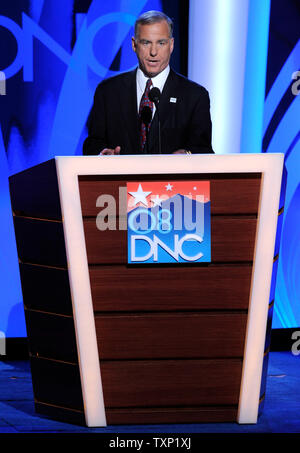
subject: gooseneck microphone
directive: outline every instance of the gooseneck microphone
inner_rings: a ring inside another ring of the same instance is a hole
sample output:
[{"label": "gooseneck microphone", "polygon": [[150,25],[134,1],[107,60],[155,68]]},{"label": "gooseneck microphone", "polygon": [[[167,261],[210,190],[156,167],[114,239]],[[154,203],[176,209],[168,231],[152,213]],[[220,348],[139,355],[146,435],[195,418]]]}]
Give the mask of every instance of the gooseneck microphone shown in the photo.
[{"label": "gooseneck microphone", "polygon": [[150,90],[149,95],[149,99],[156,104],[156,108],[160,101],[161,93],[159,89],[160,88],[154,87]]},{"label": "gooseneck microphone", "polygon": [[161,95],[159,88],[155,87],[154,87],[150,90],[149,94],[149,98],[155,105],[157,113],[158,119],[158,132],[159,150],[159,154],[161,154],[161,134],[160,117],[159,106]]},{"label": "gooseneck microphone", "polygon": [[146,146],[147,154],[149,153],[148,134],[149,129],[149,125],[152,119],[152,111],[150,107],[146,105],[147,106],[144,106],[141,112],[141,121],[145,124],[146,130]]}]

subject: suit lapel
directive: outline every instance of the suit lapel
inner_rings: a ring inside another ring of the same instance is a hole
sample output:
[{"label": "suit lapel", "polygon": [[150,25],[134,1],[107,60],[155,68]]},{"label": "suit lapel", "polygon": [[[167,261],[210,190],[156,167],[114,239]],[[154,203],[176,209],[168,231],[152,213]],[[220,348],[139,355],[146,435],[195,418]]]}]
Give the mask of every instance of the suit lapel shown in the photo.
[{"label": "suit lapel", "polygon": [[[159,106],[161,130],[163,129],[169,117],[170,113],[170,98],[177,98],[177,82],[176,73],[170,69],[169,75],[166,81],[162,92]],[[158,137],[159,133],[158,128],[158,116],[156,112],[152,121],[149,134],[149,153],[158,153]]]},{"label": "suit lapel", "polygon": [[125,129],[128,134],[129,141],[131,149],[129,150],[123,150],[127,153],[132,154],[138,153],[139,139],[139,127],[137,107],[136,77],[136,69],[126,74],[124,85],[121,86],[119,91],[120,107],[125,124]]}]

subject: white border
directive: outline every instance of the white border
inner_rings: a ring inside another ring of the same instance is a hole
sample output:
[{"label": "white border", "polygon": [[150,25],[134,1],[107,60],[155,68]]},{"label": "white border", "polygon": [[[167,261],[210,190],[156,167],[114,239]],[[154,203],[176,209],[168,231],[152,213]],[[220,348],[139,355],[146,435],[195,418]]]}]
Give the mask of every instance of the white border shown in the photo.
[{"label": "white border", "polygon": [[263,173],[258,223],[249,309],[237,423],[256,423],[258,411],[263,360],[274,250],[284,154],[231,154],[229,155],[167,155],[153,156],[149,155],[129,156],[56,156],[56,163],[58,178],[70,283],[73,307],[86,422],[88,427],[106,426],[106,421],[93,308],[83,226],[78,181],[78,175],[175,174],[235,173],[255,173],[259,172]]}]

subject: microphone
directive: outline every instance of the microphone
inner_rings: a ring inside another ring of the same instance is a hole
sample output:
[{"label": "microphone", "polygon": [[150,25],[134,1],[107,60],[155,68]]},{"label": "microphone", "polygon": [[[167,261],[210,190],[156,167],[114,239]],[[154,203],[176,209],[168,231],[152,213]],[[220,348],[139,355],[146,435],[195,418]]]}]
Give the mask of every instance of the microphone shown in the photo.
[{"label": "microphone", "polygon": [[157,113],[158,119],[158,130],[159,150],[159,154],[161,154],[161,134],[160,117],[159,106],[161,95],[159,88],[155,87],[153,87],[149,92],[149,98],[155,105]]},{"label": "microphone", "polygon": [[146,105],[147,106],[144,106],[141,112],[141,121],[145,124],[146,128],[146,144],[147,154],[149,150],[148,146],[148,135],[149,125],[152,119],[152,111],[150,107]]},{"label": "microphone", "polygon": [[161,93],[159,89],[160,88],[154,87],[150,90],[149,95],[150,102],[151,100],[153,103],[154,101],[156,108],[160,101]]}]

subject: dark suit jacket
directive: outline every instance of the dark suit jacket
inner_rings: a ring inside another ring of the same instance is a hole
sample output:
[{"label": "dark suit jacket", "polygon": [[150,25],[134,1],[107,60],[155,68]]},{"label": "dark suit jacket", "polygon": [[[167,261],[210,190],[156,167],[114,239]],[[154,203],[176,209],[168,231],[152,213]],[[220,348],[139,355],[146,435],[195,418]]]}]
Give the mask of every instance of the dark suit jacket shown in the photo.
[{"label": "dark suit jacket", "polygon": [[[139,121],[137,109],[136,78],[136,69],[105,80],[100,83],[95,91],[94,102],[88,124],[88,135],[83,146],[83,155],[99,154],[102,149],[121,146],[121,154],[140,154],[139,143]],[[184,149],[196,153],[212,153],[211,140],[211,124],[209,95],[205,88],[170,70],[169,74],[162,92],[159,106],[161,135],[161,150],[165,155],[180,149]],[[148,154],[155,154],[159,152],[158,116],[156,112],[152,121],[148,137]],[[170,102],[172,97],[177,102]]]}]

